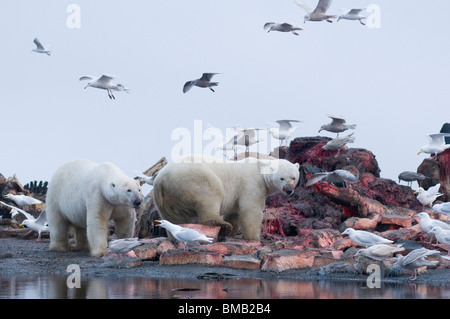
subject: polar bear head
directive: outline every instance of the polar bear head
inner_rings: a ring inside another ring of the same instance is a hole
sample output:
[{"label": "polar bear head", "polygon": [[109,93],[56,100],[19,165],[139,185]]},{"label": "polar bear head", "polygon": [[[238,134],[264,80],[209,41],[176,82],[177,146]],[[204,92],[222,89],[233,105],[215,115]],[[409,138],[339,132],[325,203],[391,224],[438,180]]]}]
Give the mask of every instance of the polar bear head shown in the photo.
[{"label": "polar bear head", "polygon": [[126,180],[121,180],[111,181],[107,187],[106,191],[104,191],[104,195],[110,203],[115,205],[126,206],[132,206],[135,208],[139,207],[143,200],[143,198],[138,181],[130,178]]},{"label": "polar bear head", "polygon": [[294,192],[294,190],[299,181],[299,164],[297,163],[294,164],[284,159],[264,160],[259,159],[258,162],[260,167],[260,171],[266,183],[270,190],[270,193],[282,192],[287,195],[292,195]]}]

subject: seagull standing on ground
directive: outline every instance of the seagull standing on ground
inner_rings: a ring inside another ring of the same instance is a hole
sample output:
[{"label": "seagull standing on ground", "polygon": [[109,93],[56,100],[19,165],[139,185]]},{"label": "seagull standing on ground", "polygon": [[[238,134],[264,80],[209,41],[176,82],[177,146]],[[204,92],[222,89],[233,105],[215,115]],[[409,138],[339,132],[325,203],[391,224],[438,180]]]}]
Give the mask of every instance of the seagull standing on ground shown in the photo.
[{"label": "seagull standing on ground", "polygon": [[139,246],[144,244],[145,243],[139,241],[137,237],[132,237],[134,238],[124,238],[120,239],[112,240],[108,243],[108,247],[112,253],[120,255],[120,259],[118,263],[124,262],[123,261],[123,256],[125,255],[135,248]]},{"label": "seagull standing on ground", "polygon": [[434,154],[430,159],[434,160],[435,158],[436,160],[437,155],[442,152],[449,148],[450,148],[450,144],[446,144],[445,139],[445,137],[450,137],[450,133],[439,133],[435,134],[432,134],[428,136],[431,138],[430,143],[425,145],[421,148],[417,154],[418,155],[421,153]]},{"label": "seagull standing on ground", "polygon": [[194,80],[186,82],[183,87],[183,93],[187,93],[193,86],[195,86],[203,88],[208,88],[213,92],[215,92],[213,88],[211,87],[218,86],[219,82],[211,82],[212,77],[217,74],[220,74],[218,73],[203,73],[201,78]]},{"label": "seagull standing on ground", "polygon": [[287,142],[290,137],[296,128],[296,127],[292,126],[292,122],[301,122],[297,120],[278,120],[276,121],[279,125],[279,127],[274,127],[269,130],[269,133],[275,138],[280,140],[280,146],[282,145],[283,141],[286,141],[286,145],[287,147]]},{"label": "seagull standing on ground", "polygon": [[352,133],[344,137],[337,137],[331,140],[321,148],[324,150],[336,150],[338,151],[335,157],[339,157],[340,151],[347,143],[353,143],[355,139],[356,138],[352,135],[355,133]]},{"label": "seagull standing on ground", "polygon": [[336,17],[336,15],[327,15],[326,12],[329,8],[332,2],[332,0],[319,0],[319,1],[315,9],[307,5],[301,1],[299,0],[295,0],[294,2],[299,6],[303,8],[307,13],[304,18],[304,22],[309,21],[322,21],[326,20],[328,22],[332,23],[331,19],[337,18]]},{"label": "seagull standing on ground", "polygon": [[432,207],[432,203],[437,199],[437,197],[444,195],[440,193],[439,194],[440,183],[439,183],[426,190],[425,190],[421,187],[418,188],[414,193],[414,194],[418,194],[417,197],[418,201],[424,206],[428,206]]},{"label": "seagull standing on ground", "polygon": [[328,124],[322,125],[318,132],[320,133],[323,129],[330,132],[337,133],[337,137],[339,137],[339,133],[345,131],[349,129],[355,129],[356,125],[355,124],[347,125],[345,119],[339,116],[332,115],[328,115],[332,120],[332,122]]},{"label": "seagull standing on ground", "polygon": [[299,30],[303,30],[303,28],[287,23],[282,23],[268,22],[264,24],[264,30],[269,30],[267,31],[268,33],[271,31],[287,32],[291,32],[295,35],[300,35],[295,31]]},{"label": "seagull standing on ground", "polygon": [[424,266],[434,266],[438,264],[438,261],[430,261],[426,260],[427,256],[436,255],[441,254],[436,250],[429,250],[425,248],[421,248],[419,249],[415,249],[405,256],[398,254],[396,256],[397,260],[390,271],[390,275],[398,273],[401,269],[408,269],[415,270],[413,274],[409,279],[414,281],[417,277],[417,269]]},{"label": "seagull standing on ground", "polygon": [[35,37],[34,42],[36,46],[36,49],[33,49],[32,52],[42,53],[47,55],[49,56],[51,55],[51,51],[47,50],[41,43],[37,37],[36,39]]},{"label": "seagull standing on ground", "polygon": [[366,248],[358,250],[358,252],[353,256],[358,256],[362,255],[376,260],[381,260],[383,259],[392,257],[393,254],[397,252],[403,251],[406,249],[400,245],[384,244],[376,244]]},{"label": "seagull standing on ground", "polygon": [[352,9],[343,14],[338,16],[337,21],[337,22],[342,19],[351,20],[359,20],[359,21],[362,25],[366,25],[365,24],[362,20],[366,20],[367,18],[362,12],[367,9]]},{"label": "seagull standing on ground", "polygon": [[254,144],[258,143],[260,141],[257,137],[257,135],[256,131],[260,130],[264,130],[262,129],[256,128],[248,129],[244,129],[239,125],[235,125],[234,130],[238,132],[238,136],[236,141],[236,145],[241,145],[246,147],[246,151],[245,152],[249,153],[249,147]]},{"label": "seagull standing on ground", "polygon": [[193,229],[181,227],[181,226],[173,224],[166,220],[154,220],[161,224],[155,225],[164,228],[171,233],[173,237],[184,244],[184,251],[189,250],[189,243],[201,241],[212,243],[213,239],[208,237]]},{"label": "seagull standing on ground", "polygon": [[106,75],[102,75],[102,76],[98,78],[94,78],[90,76],[84,76],[80,77],[80,81],[86,80],[90,80],[84,88],[90,87],[107,90],[109,98],[111,99],[115,99],[115,97],[112,92],[112,90],[119,91],[124,91],[128,93],[129,89],[124,86],[125,85],[119,84],[113,84],[112,81],[114,78],[111,76]]},{"label": "seagull standing on ground", "polygon": [[412,186],[412,182],[417,181],[422,181],[426,179],[428,177],[422,174],[410,171],[404,171],[400,173],[398,177],[400,183],[401,180],[406,181],[408,186]]},{"label": "seagull standing on ground", "polygon": [[344,234],[348,235],[351,240],[361,246],[368,247],[378,244],[389,244],[393,243],[393,241],[369,232],[361,230],[356,230],[352,228],[348,228],[341,234],[344,235]]},{"label": "seagull standing on ground", "polygon": [[[437,241],[442,244],[446,246],[450,246],[450,230],[441,228],[442,227],[436,226],[431,229],[430,233],[433,233],[435,236]],[[447,249],[448,253],[447,252],[447,256],[450,256],[450,249]]]}]

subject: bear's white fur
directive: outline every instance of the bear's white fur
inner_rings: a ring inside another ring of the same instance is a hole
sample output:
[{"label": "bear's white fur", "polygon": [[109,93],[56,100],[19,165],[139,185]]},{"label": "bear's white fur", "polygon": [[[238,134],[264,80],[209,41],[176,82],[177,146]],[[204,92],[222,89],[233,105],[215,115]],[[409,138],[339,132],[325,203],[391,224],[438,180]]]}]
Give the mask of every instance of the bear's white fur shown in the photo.
[{"label": "bear's white fur", "polygon": [[225,235],[235,236],[239,228],[245,240],[259,241],[260,237],[261,225],[266,197],[277,192],[282,192],[288,195],[292,194],[299,180],[299,164],[293,164],[288,161],[280,159],[266,160],[251,158],[239,161],[226,161],[198,156],[190,156],[177,163],[172,162],[165,166],[158,174],[154,182],[154,199],[162,217],[176,224],[196,222],[208,225],[220,225]]},{"label": "bear's white fur", "polygon": [[133,237],[136,215],[135,208],[139,206],[143,199],[138,182],[125,174],[122,170],[112,163],[106,163],[98,164],[88,160],[81,159],[68,162],[57,169],[50,182],[46,198],[46,207],[50,237],[50,249],[64,251],[69,249],[68,238],[68,232],[70,225],[75,228],[76,249],[89,249],[92,256],[98,257],[104,255],[107,251],[108,220],[112,219],[115,223],[115,231],[118,238]]}]

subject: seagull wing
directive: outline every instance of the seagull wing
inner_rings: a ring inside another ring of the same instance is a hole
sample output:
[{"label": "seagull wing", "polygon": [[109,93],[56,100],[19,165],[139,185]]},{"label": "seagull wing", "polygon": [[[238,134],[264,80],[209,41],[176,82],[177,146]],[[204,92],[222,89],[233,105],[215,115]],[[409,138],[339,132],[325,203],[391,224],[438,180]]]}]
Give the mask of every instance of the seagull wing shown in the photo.
[{"label": "seagull wing", "polygon": [[188,81],[188,83],[187,81],[183,87],[183,93],[185,93],[189,91],[194,85],[195,81]]},{"label": "seagull wing", "polygon": [[318,4],[314,11],[312,12],[317,13],[326,13],[326,12],[329,8],[332,2],[332,0],[319,0]]},{"label": "seagull wing", "polygon": [[346,14],[353,15],[357,15],[359,14],[364,10],[366,9],[352,9]]},{"label": "seagull wing", "polygon": [[318,182],[324,179],[328,176],[329,173],[327,172],[323,172],[321,173],[317,173],[312,176],[307,182],[306,185],[307,187],[311,186],[317,182]]},{"label": "seagull wing", "polygon": [[307,5],[301,1],[299,0],[294,0],[295,3],[299,6],[303,8],[308,14],[314,11],[314,8],[311,7]]},{"label": "seagull wing", "polygon": [[12,209],[14,209],[21,213],[25,215],[27,219],[34,220],[35,220],[35,217],[29,213],[21,209],[11,205],[9,205],[1,201],[0,200],[0,204],[2,204]]},{"label": "seagull wing", "polygon": [[199,79],[202,81],[210,81],[214,75],[215,75],[219,73],[203,73],[201,78]]},{"label": "seagull wing", "polygon": [[336,124],[337,125],[341,125],[346,123],[345,119],[337,117],[330,116],[331,119],[332,117],[332,125]]},{"label": "seagull wing", "polygon": [[38,38],[35,38],[33,42],[34,42],[37,47],[37,49],[41,50],[45,50],[45,49],[41,43],[40,42]]},{"label": "seagull wing", "polygon": [[112,81],[113,79],[113,77],[105,75],[102,75],[97,81],[97,82],[108,83]]},{"label": "seagull wing", "polygon": [[431,187],[427,190],[428,194],[432,196],[433,195],[434,195],[438,194],[440,186],[441,186],[440,183],[437,184]]},{"label": "seagull wing", "polygon": [[40,214],[36,220],[36,224],[39,224],[44,226],[45,225],[48,223],[46,215],[46,210],[43,210]]},{"label": "seagull wing", "polygon": [[206,236],[193,229],[186,228],[182,228],[177,234],[178,239],[183,242],[190,242],[200,240],[205,240],[205,238]]},{"label": "seagull wing", "polygon": [[91,80],[94,78],[90,76],[83,76],[79,78],[80,81],[85,80]]},{"label": "seagull wing", "polygon": [[292,128],[292,126],[291,122],[301,122],[297,120],[277,120],[276,122],[280,125],[280,129],[284,130],[288,130],[288,129]]}]

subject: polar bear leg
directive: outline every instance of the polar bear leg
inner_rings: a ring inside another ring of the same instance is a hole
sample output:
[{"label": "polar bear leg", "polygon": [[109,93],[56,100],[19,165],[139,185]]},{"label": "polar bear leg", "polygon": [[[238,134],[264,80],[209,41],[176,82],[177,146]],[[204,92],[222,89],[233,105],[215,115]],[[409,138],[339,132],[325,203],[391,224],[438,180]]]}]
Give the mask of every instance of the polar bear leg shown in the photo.
[{"label": "polar bear leg", "polygon": [[75,248],[78,250],[89,250],[89,246],[87,238],[86,228],[82,228],[74,226],[74,230],[75,244],[76,242]]},{"label": "polar bear leg", "polygon": [[224,216],[224,221],[228,222],[233,228],[232,232],[228,235],[231,237],[235,237],[239,229],[239,216],[236,212],[235,214],[231,214],[227,215]]},{"label": "polar bear leg", "polygon": [[229,223],[225,221],[220,218],[220,201],[216,200],[216,201],[210,199],[209,200],[198,203],[196,208],[198,216],[198,223],[211,226],[220,226],[221,228],[219,235],[221,237],[229,236],[233,230],[233,226]]},{"label": "polar bear leg", "polygon": [[108,252],[107,244],[108,226],[108,221],[112,213],[112,209],[103,208],[103,207],[97,208],[99,207],[89,208],[88,206],[87,217],[87,238],[89,243],[90,251],[91,256],[96,257],[100,257]]},{"label": "polar bear leg", "polygon": [[47,212],[47,216],[49,216],[49,222],[50,244],[49,246],[50,250],[61,251],[69,251],[68,234],[69,226],[70,226],[69,222],[65,219],[57,208],[53,208],[48,207],[47,211],[51,209],[53,213],[49,214]]},{"label": "polar bear leg", "polygon": [[133,237],[136,217],[136,213],[134,209],[130,207],[120,206],[119,207],[115,207],[112,213],[111,217],[115,223],[115,232],[118,238],[128,238]]},{"label": "polar bear leg", "polygon": [[252,209],[248,209],[243,211],[239,216],[239,224],[244,240],[255,241],[260,241],[261,226],[263,217],[263,213],[262,210],[258,210],[254,208]]}]

